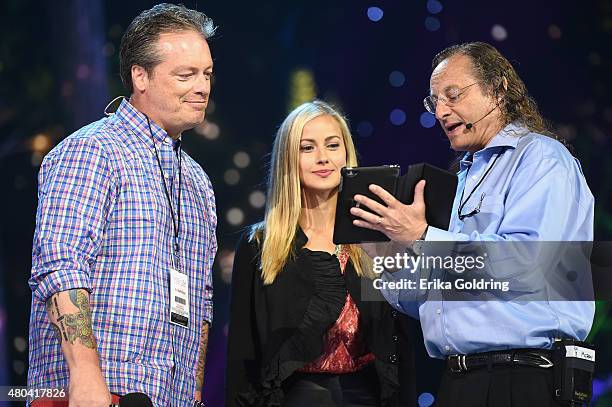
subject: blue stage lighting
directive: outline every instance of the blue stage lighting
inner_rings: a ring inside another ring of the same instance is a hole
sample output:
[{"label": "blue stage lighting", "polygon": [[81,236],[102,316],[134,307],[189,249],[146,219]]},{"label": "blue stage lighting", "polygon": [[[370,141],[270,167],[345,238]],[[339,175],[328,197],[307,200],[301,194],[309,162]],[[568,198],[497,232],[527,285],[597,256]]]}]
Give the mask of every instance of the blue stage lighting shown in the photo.
[{"label": "blue stage lighting", "polygon": [[384,13],[382,9],[378,7],[369,7],[367,10],[367,15],[370,20],[374,22],[378,22],[379,21],[383,18]]}]

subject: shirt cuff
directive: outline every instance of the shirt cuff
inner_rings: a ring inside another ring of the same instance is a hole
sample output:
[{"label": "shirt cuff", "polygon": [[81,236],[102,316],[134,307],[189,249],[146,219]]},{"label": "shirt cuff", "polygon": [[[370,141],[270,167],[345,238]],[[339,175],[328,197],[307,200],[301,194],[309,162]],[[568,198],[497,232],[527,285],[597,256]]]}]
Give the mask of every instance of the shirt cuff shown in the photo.
[{"label": "shirt cuff", "polygon": [[429,226],[427,233],[425,237],[425,241],[457,241],[458,239],[457,234],[447,231],[431,226]]},{"label": "shirt cuff", "polygon": [[53,295],[59,292],[74,289],[84,289],[91,293],[92,289],[91,283],[88,274],[81,270],[55,270],[57,271],[52,271],[42,277],[37,278],[35,282],[31,284],[34,298],[44,303]]}]

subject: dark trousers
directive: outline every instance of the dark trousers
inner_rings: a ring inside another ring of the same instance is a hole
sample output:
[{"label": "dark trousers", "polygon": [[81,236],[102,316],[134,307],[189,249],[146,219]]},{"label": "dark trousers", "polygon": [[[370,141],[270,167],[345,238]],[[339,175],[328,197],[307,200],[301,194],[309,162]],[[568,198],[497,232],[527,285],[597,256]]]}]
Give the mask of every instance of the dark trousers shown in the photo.
[{"label": "dark trousers", "polygon": [[511,366],[495,366],[489,371],[485,368],[462,373],[453,373],[445,371],[439,389],[435,406],[440,407],[553,407],[564,406],[556,401],[553,392],[553,368],[546,369],[535,367]]},{"label": "dark trousers", "polygon": [[373,364],[363,369],[354,373],[342,374],[325,374],[295,373],[283,383],[284,398],[283,407],[379,407],[379,394],[378,379]]}]

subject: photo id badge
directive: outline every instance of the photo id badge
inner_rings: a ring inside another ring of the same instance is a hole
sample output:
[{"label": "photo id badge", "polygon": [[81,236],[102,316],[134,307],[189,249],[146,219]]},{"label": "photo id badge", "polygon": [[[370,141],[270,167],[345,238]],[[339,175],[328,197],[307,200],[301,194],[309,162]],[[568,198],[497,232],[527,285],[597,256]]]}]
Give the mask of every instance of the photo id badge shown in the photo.
[{"label": "photo id badge", "polygon": [[181,272],[174,268],[170,268],[170,323],[184,327],[188,327],[189,319],[189,300],[188,296],[189,290],[188,275]]}]

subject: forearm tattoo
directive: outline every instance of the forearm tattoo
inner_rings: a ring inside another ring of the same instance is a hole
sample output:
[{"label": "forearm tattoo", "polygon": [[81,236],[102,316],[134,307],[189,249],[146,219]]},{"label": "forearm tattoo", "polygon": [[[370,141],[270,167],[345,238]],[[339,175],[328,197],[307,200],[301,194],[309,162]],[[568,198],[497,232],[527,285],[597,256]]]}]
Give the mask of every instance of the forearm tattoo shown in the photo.
[{"label": "forearm tattoo", "polygon": [[[59,307],[57,298],[59,294],[54,294],[46,303],[48,314],[53,317],[51,323],[59,342],[66,341],[71,344],[75,343],[77,339],[86,347],[92,349],[96,349],[96,342],[93,333],[90,307],[87,293],[82,289],[67,290],[71,303],[79,309],[74,313],[61,313]],[[54,319],[58,323],[53,322]]]},{"label": "forearm tattoo", "polygon": [[208,340],[209,326],[207,322],[202,323],[202,329],[199,348],[199,354],[196,371],[196,382],[198,392],[202,388],[204,380],[204,374],[207,348]]}]

